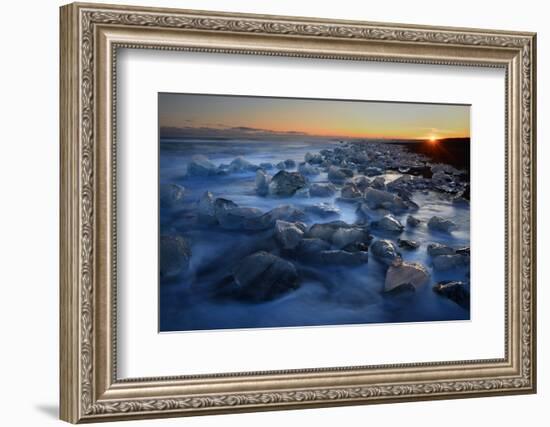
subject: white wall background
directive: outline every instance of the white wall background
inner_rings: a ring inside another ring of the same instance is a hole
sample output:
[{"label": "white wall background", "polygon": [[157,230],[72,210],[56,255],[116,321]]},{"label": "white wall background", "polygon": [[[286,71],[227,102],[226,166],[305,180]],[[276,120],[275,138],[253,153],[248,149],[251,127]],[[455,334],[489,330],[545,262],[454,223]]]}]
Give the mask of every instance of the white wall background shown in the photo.
[{"label": "white wall background", "polygon": [[[2,350],[0,354],[0,393],[2,425],[44,426],[62,424],[57,419],[58,385],[58,102],[58,8],[62,3],[56,0],[28,1],[2,4],[0,88],[0,192],[2,203],[0,211],[0,316]],[[550,256],[549,231],[550,197],[546,191],[550,178],[550,170],[544,166],[550,159],[550,150],[544,142],[549,138],[550,127],[542,118],[550,116],[550,102],[547,77],[550,73],[550,34],[544,2],[534,0],[485,2],[465,0],[459,2],[413,1],[362,2],[354,0],[325,1],[289,0],[265,1],[225,0],[132,0],[132,4],[201,9],[426,24],[538,31],[538,68],[539,166],[538,181],[539,319],[538,323],[539,393],[534,395],[292,411],[259,413],[154,421],[128,422],[124,426],[141,425],[233,426],[326,425],[396,425],[405,421],[410,426],[465,426],[489,422],[499,426],[525,425],[536,426],[545,425],[550,403],[550,378],[547,367],[550,354],[550,337],[546,336],[550,318],[550,293],[546,285],[550,270],[544,259]]]}]

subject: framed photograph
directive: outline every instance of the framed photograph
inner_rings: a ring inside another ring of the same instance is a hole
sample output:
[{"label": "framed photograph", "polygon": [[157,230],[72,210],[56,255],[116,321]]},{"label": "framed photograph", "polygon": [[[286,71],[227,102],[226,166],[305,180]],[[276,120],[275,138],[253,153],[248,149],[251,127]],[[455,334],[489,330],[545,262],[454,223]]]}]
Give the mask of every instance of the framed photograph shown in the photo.
[{"label": "framed photograph", "polygon": [[536,392],[536,331],[535,34],[529,33],[87,4],[73,4],[61,7],[61,314],[61,418],[71,423],[527,393]]}]

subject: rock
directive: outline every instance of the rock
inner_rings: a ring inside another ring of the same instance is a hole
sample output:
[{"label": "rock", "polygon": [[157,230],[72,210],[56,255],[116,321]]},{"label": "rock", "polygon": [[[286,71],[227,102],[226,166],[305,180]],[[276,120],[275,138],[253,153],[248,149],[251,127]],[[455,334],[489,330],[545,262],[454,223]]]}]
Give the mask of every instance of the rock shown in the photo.
[{"label": "rock", "polygon": [[[415,204],[412,200],[413,193],[410,191],[405,189],[399,188],[400,189],[396,189],[390,190],[393,192],[399,196],[399,197],[407,202],[411,205],[417,206],[415,207],[418,208],[418,205]],[[388,191],[390,191],[389,188]]]},{"label": "rock", "polygon": [[470,199],[470,185],[469,183],[465,185],[464,190],[463,190],[457,195],[460,197],[468,201],[469,203]]},{"label": "rock", "polygon": [[296,167],[296,162],[294,160],[290,159],[286,159],[284,162],[286,168],[291,169]]},{"label": "rock", "polygon": [[383,177],[379,176],[372,181],[370,187],[375,189],[382,190],[386,190],[385,180]]},{"label": "rock", "polygon": [[431,179],[433,184],[445,184],[453,182],[453,177],[442,170],[434,170],[434,168],[432,168],[432,177]]},{"label": "rock", "polygon": [[244,228],[248,230],[255,230],[255,231],[268,229],[274,226],[277,220],[292,222],[302,221],[306,219],[305,213],[301,210],[291,205],[281,205],[258,217],[249,218],[245,221]]},{"label": "rock", "polygon": [[333,196],[336,192],[336,187],[332,184],[331,183],[325,184],[321,184],[315,183],[310,186],[309,191],[310,195],[313,197],[328,197]]},{"label": "rock", "polygon": [[306,217],[305,213],[301,210],[292,205],[281,205],[268,212],[271,217],[272,217],[274,221],[278,219],[292,222],[299,221],[303,221]]},{"label": "rock", "polygon": [[362,196],[362,194],[355,184],[351,183],[346,183],[342,189],[341,192],[341,197],[344,198],[349,199],[358,198]]},{"label": "rock", "polygon": [[466,309],[470,309],[470,293],[465,283],[458,281],[443,281],[436,284],[433,288],[434,292],[449,299],[453,301],[462,307]]},{"label": "rock", "polygon": [[401,192],[405,192],[409,194],[411,190],[417,189],[419,187],[420,179],[411,175],[403,175],[398,178],[392,181],[386,185],[387,190],[390,191],[399,193]]},{"label": "rock", "polygon": [[260,209],[247,207],[233,207],[226,209],[219,209],[217,212],[216,217],[221,227],[230,230],[237,230],[244,229],[246,222],[252,218],[257,218],[264,214]]},{"label": "rock", "polygon": [[408,206],[403,199],[396,195],[389,192],[372,188],[368,188],[365,192],[364,199],[369,208],[374,209],[384,209],[389,210],[394,213],[399,213],[407,210]]},{"label": "rock", "polygon": [[370,249],[373,256],[379,261],[386,265],[391,265],[393,261],[397,259],[401,259],[401,255],[398,251],[396,246],[392,242],[388,240],[376,240],[371,244]]},{"label": "rock", "polygon": [[319,223],[313,224],[307,232],[307,237],[312,238],[319,238],[324,240],[328,242],[332,242],[332,237],[336,231],[342,228],[351,228],[352,226],[343,221],[334,221],[326,223]]},{"label": "rock", "polygon": [[328,250],[320,252],[320,262],[324,264],[335,265],[353,266],[357,266],[368,262],[368,253],[360,251],[358,252],[349,252],[342,250]]},{"label": "rock", "polygon": [[406,222],[408,226],[413,227],[417,227],[421,222],[421,220],[420,220],[415,217],[411,215],[408,215]]},{"label": "rock", "polygon": [[369,157],[367,153],[356,151],[353,152],[349,154],[348,155],[348,160],[354,164],[359,166],[363,166],[370,161]]},{"label": "rock", "polygon": [[306,212],[324,218],[334,216],[339,216],[340,209],[330,204],[322,202],[320,203],[308,206],[305,209]]},{"label": "rock", "polygon": [[242,297],[256,302],[272,300],[282,294],[298,287],[298,274],[295,267],[292,263],[267,252],[261,251],[248,256],[241,260],[234,273],[234,279],[239,288]]},{"label": "rock", "polygon": [[222,198],[216,198],[214,201],[213,205],[214,211],[214,215],[219,222],[219,218],[225,214],[225,211],[227,211],[231,209],[237,208],[239,206],[237,204],[230,200]]},{"label": "rock", "polygon": [[276,164],[276,167],[281,170],[296,168],[296,162],[292,159],[287,159],[285,160],[280,162]]},{"label": "rock", "polygon": [[331,166],[328,171],[328,180],[333,183],[336,184],[343,184],[346,180],[348,178],[352,176],[353,176],[353,171],[343,168],[338,168],[334,166]]},{"label": "rock", "polygon": [[379,220],[372,224],[382,230],[391,232],[395,232],[399,233],[404,230],[404,227],[393,215],[389,214],[384,216]]},{"label": "rock", "polygon": [[268,170],[270,170],[274,168],[273,164],[268,162],[264,162],[259,164],[259,167],[267,171]]},{"label": "rock", "polygon": [[205,176],[212,175],[216,174],[217,170],[216,166],[211,162],[209,160],[206,156],[202,155],[193,155],[187,167],[187,174],[191,176]]},{"label": "rock", "polygon": [[397,242],[399,247],[408,250],[414,250],[418,249],[420,245],[418,242],[410,240],[402,239],[398,239]]},{"label": "rock", "polygon": [[427,247],[427,251],[429,255],[433,257],[441,255],[452,255],[456,253],[455,249],[449,246],[443,244],[437,243],[430,243]]},{"label": "rock", "polygon": [[273,195],[280,196],[291,196],[298,190],[306,186],[307,183],[305,178],[300,173],[296,172],[287,172],[282,170],[277,173],[271,180],[269,187],[269,193]]},{"label": "rock", "polygon": [[462,172],[454,167],[448,164],[442,163],[437,163],[439,164],[434,164],[431,166],[431,170],[432,174],[437,174],[435,173],[441,172],[452,175],[460,175]]},{"label": "rock", "polygon": [[357,207],[356,211],[359,215],[361,217],[365,220],[370,220],[371,216],[371,213],[369,208],[367,204],[363,203],[360,203]]},{"label": "rock", "polygon": [[360,251],[364,252],[368,252],[368,247],[369,247],[368,243],[358,242],[355,242],[348,244],[341,249],[347,252],[360,252]]},{"label": "rock", "polygon": [[454,268],[458,268],[466,266],[469,264],[469,257],[464,255],[456,254],[450,255],[440,255],[433,257],[432,262],[434,269],[439,271],[448,270]]},{"label": "rock", "polygon": [[266,196],[269,192],[269,184],[271,180],[271,178],[264,170],[260,169],[259,168],[256,172],[255,182],[256,190],[257,194],[261,196]]},{"label": "rock", "polygon": [[340,228],[336,230],[333,234],[331,238],[331,242],[335,247],[339,248],[343,248],[353,244],[358,244],[369,245],[372,240],[372,236],[365,230],[361,228],[354,227],[352,228]]},{"label": "rock", "polygon": [[431,179],[432,185],[435,189],[442,191],[451,193],[455,193],[461,189],[457,185],[456,178],[453,176],[441,170],[438,170],[433,174]]},{"label": "rock", "polygon": [[370,186],[371,182],[367,177],[363,175],[359,175],[359,176],[354,177],[351,182],[356,185],[359,191],[363,192]]},{"label": "rock", "polygon": [[419,209],[419,205],[413,201],[404,198],[405,196],[402,197],[398,195],[401,199],[402,200],[404,200],[404,202],[407,207],[407,209],[412,210],[417,210]]},{"label": "rock", "polygon": [[300,163],[298,166],[298,172],[304,175],[316,175],[320,174],[320,169],[308,163]]},{"label": "rock", "polygon": [[182,202],[185,194],[185,188],[177,184],[168,183],[170,184],[161,184],[159,190],[159,195],[160,203],[162,207],[174,207]]},{"label": "rock", "polygon": [[309,152],[308,151],[305,155],[305,158],[304,158],[307,163],[317,164],[321,164],[323,161],[323,157],[319,154],[313,154]]},{"label": "rock", "polygon": [[456,229],[456,225],[453,221],[443,218],[439,216],[433,216],[428,223],[428,229],[449,233],[453,230]]},{"label": "rock", "polygon": [[430,276],[426,268],[422,264],[403,262],[400,260],[396,260],[391,264],[386,273],[385,284],[385,291],[388,292],[395,288],[405,284],[410,284],[416,288],[420,287],[428,282]]},{"label": "rock", "polygon": [[255,171],[259,169],[259,167],[251,163],[243,157],[239,156],[232,161],[231,162],[229,166],[229,171],[234,172],[236,172]]},{"label": "rock", "polygon": [[384,172],[381,168],[375,167],[367,167],[362,170],[362,171],[365,175],[371,177],[383,174]]},{"label": "rock", "polygon": [[191,250],[187,242],[182,236],[174,235],[161,235],[160,240],[159,256],[160,268],[160,277],[175,277],[188,269],[191,255]]},{"label": "rock", "polygon": [[305,228],[307,228],[303,224],[287,222],[288,221],[277,220],[275,224],[275,237],[280,243],[284,249],[294,249],[300,242],[304,235]]},{"label": "rock", "polygon": [[470,256],[470,248],[468,247],[465,247],[457,249],[456,250],[455,252],[458,254]]},{"label": "rock", "polygon": [[319,261],[320,257],[320,252],[325,251],[330,249],[330,244],[323,240],[316,238],[303,238],[296,247],[295,252],[298,258],[307,261]]},{"label": "rock", "polygon": [[352,169],[344,167],[342,167],[341,169],[340,167],[340,172],[347,176],[345,177],[352,178],[354,175],[354,173]]},{"label": "rock", "polygon": [[408,173],[415,176],[423,178],[431,179],[432,174],[431,168],[425,165],[418,165],[416,166],[410,167]]},{"label": "rock", "polygon": [[415,292],[416,290],[415,286],[412,284],[407,282],[399,285],[387,291],[385,291],[385,294],[391,296],[396,296],[409,295]]},{"label": "rock", "polygon": [[347,178],[345,174],[340,171],[340,169],[334,166],[330,166],[328,172],[328,180],[333,183],[336,184],[343,184]]},{"label": "rock", "polygon": [[200,198],[198,204],[198,218],[199,222],[204,224],[211,225],[217,223],[214,206],[214,198],[211,192],[205,192]]}]

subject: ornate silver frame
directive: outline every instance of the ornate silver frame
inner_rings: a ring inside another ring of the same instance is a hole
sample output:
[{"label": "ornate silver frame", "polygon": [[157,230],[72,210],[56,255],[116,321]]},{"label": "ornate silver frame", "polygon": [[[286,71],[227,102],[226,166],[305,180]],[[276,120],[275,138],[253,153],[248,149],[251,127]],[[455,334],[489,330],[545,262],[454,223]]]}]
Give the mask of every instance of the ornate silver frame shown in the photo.
[{"label": "ornate silver frame", "polygon": [[[73,4],[61,7],[61,74],[60,93],[61,177],[60,381],[61,418],[72,423],[144,418],[450,398],[469,397],[536,392],[535,282],[536,278],[535,68],[536,36],[532,33],[432,27],[275,16],[250,15],[90,4]],[[116,113],[116,54],[119,47],[340,59],[500,67],[506,71],[506,177],[506,323],[505,355],[504,359],[243,373],[168,378],[116,379],[116,152],[115,147]]]}]

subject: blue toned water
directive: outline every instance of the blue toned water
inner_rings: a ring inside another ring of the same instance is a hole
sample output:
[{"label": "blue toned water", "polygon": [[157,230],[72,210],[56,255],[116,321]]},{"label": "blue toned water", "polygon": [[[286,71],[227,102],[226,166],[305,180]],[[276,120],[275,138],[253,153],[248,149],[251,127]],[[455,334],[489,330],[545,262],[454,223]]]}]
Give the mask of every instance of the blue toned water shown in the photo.
[{"label": "blue toned water", "polygon": [[[195,203],[206,190],[215,196],[231,200],[241,206],[258,208],[265,212],[286,203],[301,208],[320,202],[332,204],[340,210],[338,216],[324,219],[311,215],[305,221],[308,225],[338,219],[352,224],[359,219],[354,204],[338,202],[337,196],[321,198],[303,198],[296,196],[285,198],[260,197],[255,192],[255,172],[234,173],[226,175],[202,177],[185,177],[187,163],[194,154],[206,155],[216,166],[229,163],[240,155],[253,164],[268,162],[274,164],[290,158],[299,163],[308,151],[314,153],[339,146],[336,141],[239,141],[217,140],[162,140],[160,152],[160,183],[177,183],[185,188],[184,204],[174,209],[161,209],[160,224],[162,233],[176,233],[185,237],[190,244],[192,253],[188,272],[175,279],[162,279],[160,287],[160,330],[164,331],[351,324],[423,321],[459,320],[469,319],[469,312],[450,300],[440,297],[432,291],[432,285],[442,280],[458,280],[469,281],[468,271],[463,269],[440,272],[433,271],[426,249],[428,243],[437,242],[456,247],[469,246],[470,213],[468,204],[458,205],[434,192],[416,192],[413,199],[420,207],[413,215],[423,221],[418,228],[406,228],[399,238],[420,241],[421,247],[415,251],[401,250],[405,261],[421,262],[431,273],[431,283],[418,289],[414,295],[391,298],[383,294],[385,270],[371,255],[368,263],[358,267],[324,267],[305,265],[291,259],[304,274],[299,288],[271,301],[259,303],[250,303],[216,292],[238,262],[240,254],[252,251],[271,241],[271,231],[256,233],[241,231],[227,231],[215,226],[198,228],[194,226],[193,217],[196,208]],[[436,233],[427,229],[426,222],[435,215],[451,218],[459,227],[452,234]],[[324,171],[318,176],[310,177],[310,181],[327,182],[327,175]],[[388,182],[401,176],[396,171],[384,175]],[[372,230],[374,237],[389,237],[383,233]],[[395,216],[405,224],[407,214]],[[277,173],[276,169],[267,172]]]}]

